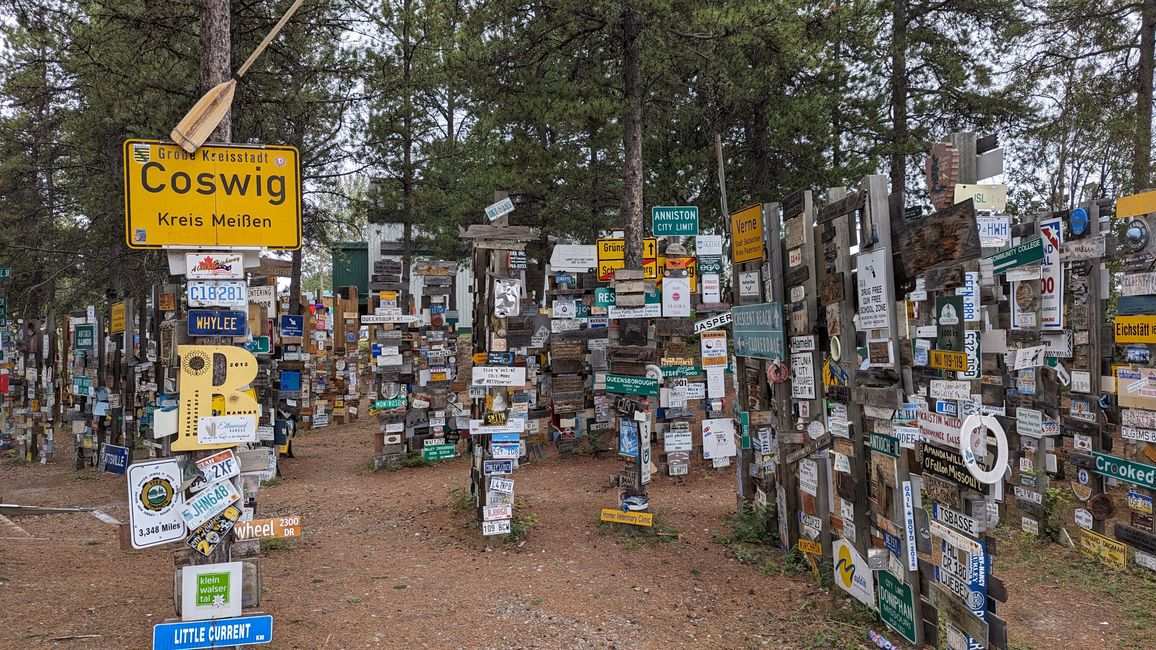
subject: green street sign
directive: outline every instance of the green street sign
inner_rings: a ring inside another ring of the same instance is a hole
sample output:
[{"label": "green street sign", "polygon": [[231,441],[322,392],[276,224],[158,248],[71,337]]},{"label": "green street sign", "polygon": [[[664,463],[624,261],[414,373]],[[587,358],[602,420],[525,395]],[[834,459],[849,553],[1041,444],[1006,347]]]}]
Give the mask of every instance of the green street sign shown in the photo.
[{"label": "green street sign", "polygon": [[11,267],[0,267],[0,279],[11,279],[12,275]]},{"label": "green street sign", "polygon": [[900,446],[898,438],[874,432],[870,432],[869,444],[872,451],[884,454],[898,459]]},{"label": "green street sign", "polygon": [[717,255],[709,255],[705,256],[700,256],[697,258],[698,274],[715,273],[721,273],[722,269],[722,257]]},{"label": "green street sign", "polygon": [[911,643],[916,643],[916,624],[914,614],[914,603],[911,587],[902,582],[887,570],[877,572],[879,587],[879,608],[880,616],[884,622]]},{"label": "green street sign", "polygon": [[8,312],[8,302],[6,296],[0,296],[0,327],[6,327],[8,323],[7,324]]},{"label": "green street sign", "polygon": [[371,410],[389,410],[404,407],[407,402],[407,398],[405,396],[391,399],[382,399],[376,400]]},{"label": "green street sign", "polygon": [[699,219],[698,208],[694,206],[653,206],[651,211],[652,217],[652,235],[657,236],[698,236],[698,225]]},{"label": "green street sign", "polygon": [[1044,241],[1041,236],[1013,247],[983,258],[991,261],[993,266],[993,273],[998,275],[1014,269],[1042,262],[1044,257]]},{"label": "green street sign", "polygon": [[606,308],[614,305],[616,294],[614,288],[595,288],[595,306],[597,307]]},{"label": "green street sign", "polygon": [[74,348],[78,351],[91,351],[95,350],[95,325],[90,324],[75,325],[74,336]]},{"label": "green street sign", "polygon": [[271,347],[270,336],[258,336],[253,338],[250,351],[254,354],[269,354]]},{"label": "green street sign", "polygon": [[1140,486],[1152,490],[1156,490],[1156,466],[1139,463],[1094,451],[1092,452],[1095,462],[1095,471],[1100,474]]},{"label": "green street sign", "polygon": [[439,445],[428,445],[422,447],[422,458],[427,461],[437,461],[455,457],[457,456],[456,446],[451,444],[443,444]]},{"label": "green street sign", "polygon": [[631,394],[642,396],[657,396],[659,392],[659,383],[657,379],[625,375],[608,374],[606,378],[606,393]]}]

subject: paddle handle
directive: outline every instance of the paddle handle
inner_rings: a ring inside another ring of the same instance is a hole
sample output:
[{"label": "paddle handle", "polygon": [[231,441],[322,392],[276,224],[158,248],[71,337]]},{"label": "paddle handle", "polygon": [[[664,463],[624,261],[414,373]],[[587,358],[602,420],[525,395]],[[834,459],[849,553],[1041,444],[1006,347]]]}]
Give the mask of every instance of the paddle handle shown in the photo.
[{"label": "paddle handle", "polygon": [[305,0],[295,0],[295,1],[274,27],[245,61],[235,74],[235,78],[243,76],[255,61],[277,35],[288,21]]}]

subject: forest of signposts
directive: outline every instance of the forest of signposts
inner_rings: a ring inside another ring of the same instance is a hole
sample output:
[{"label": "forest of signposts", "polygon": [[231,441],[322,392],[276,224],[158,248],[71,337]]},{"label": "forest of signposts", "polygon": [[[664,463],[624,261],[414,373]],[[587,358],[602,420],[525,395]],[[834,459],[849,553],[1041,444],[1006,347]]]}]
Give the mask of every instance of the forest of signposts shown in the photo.
[{"label": "forest of signposts", "polygon": [[[472,252],[462,261],[384,258],[368,269],[369,298],[361,303],[353,285],[316,304],[287,305],[276,285],[278,267],[259,250],[299,246],[297,151],[277,146],[204,145],[203,150],[233,154],[232,175],[262,164],[287,201],[241,195],[235,207],[281,226],[255,231],[218,220],[157,222],[186,196],[171,193],[205,164],[160,141],[125,141],[126,239],[133,248],[159,247],[168,257],[174,282],[157,285],[147,304],[114,301],[106,313],[80,307],[59,318],[5,322],[1,379],[4,445],[25,462],[47,461],[64,435],[75,442],[75,466],[126,474],[131,518],[121,530],[125,549],[177,544],[177,619],[156,626],[156,647],[193,648],[197,638],[271,640],[271,616],[260,613],[260,539],[302,536],[300,516],[257,517],[257,496],[297,431],[356,421],[361,408],[372,414],[375,468],[428,464],[465,454],[479,533],[500,538],[519,533],[518,467],[554,455],[610,452],[625,461],[598,519],[664,536],[647,491],[654,481],[724,468],[736,474],[738,503],[765,517],[783,551],[812,565],[910,644],[1008,648],[1008,627],[998,610],[1008,590],[993,568],[997,524],[1078,549],[1107,568],[1156,570],[1152,501],[1156,480],[1156,248],[1156,191],[1100,200],[1026,220],[1005,215],[1007,186],[989,182],[1005,173],[996,139],[956,132],[926,153],[925,180],[934,211],[907,209],[881,176],[867,176],[854,186],[799,191],[733,212],[718,233],[705,232],[695,206],[655,206],[637,269],[627,267],[623,231],[609,231],[593,243],[553,241],[539,254],[540,230],[508,223],[513,205],[496,204],[459,235]],[[472,272],[472,354],[458,342],[458,265]],[[1076,500],[1070,522],[1055,491]]]}]

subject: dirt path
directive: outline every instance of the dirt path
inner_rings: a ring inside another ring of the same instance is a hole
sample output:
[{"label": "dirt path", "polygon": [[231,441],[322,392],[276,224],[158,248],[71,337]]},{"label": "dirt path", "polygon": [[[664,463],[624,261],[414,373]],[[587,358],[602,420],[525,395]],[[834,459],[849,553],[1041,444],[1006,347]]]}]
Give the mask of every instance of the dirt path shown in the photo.
[{"label": "dirt path", "polygon": [[[620,467],[618,459],[552,458],[517,470],[517,490],[539,522],[520,549],[482,541],[467,512],[455,509],[447,493],[467,485],[465,460],[392,472],[368,473],[371,453],[368,423],[307,434],[294,443],[300,457],[283,462],[284,482],[261,491],[260,515],[300,514],[305,537],[290,548],[268,550],[262,559],[263,609],[275,616],[273,648],[473,647],[708,647],[832,648],[866,647],[866,629],[843,599],[816,588],[808,576],[783,576],[771,561],[760,571],[736,560],[731,549],[711,541],[735,506],[731,471],[695,473],[683,480],[659,479],[650,492],[660,518],[683,534],[680,542],[642,543],[598,528],[597,511],[617,501],[606,479]],[[52,647],[128,649],[149,648],[152,624],[173,616],[171,548],[125,552],[118,549],[115,528],[85,513],[0,520],[0,648]],[[1059,598],[1052,583],[1028,584],[1023,567],[1015,565],[1007,610],[1015,648],[1119,647],[1124,615],[1110,607],[1079,607],[1078,598]],[[51,506],[95,506],[125,522],[127,518],[122,477],[75,471],[65,464],[22,466],[6,463],[0,467],[0,501]],[[100,638],[55,642],[52,638],[99,633]]]}]

